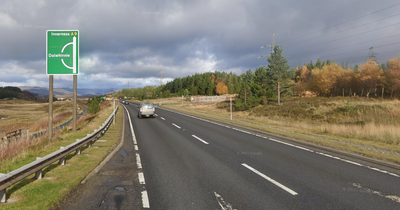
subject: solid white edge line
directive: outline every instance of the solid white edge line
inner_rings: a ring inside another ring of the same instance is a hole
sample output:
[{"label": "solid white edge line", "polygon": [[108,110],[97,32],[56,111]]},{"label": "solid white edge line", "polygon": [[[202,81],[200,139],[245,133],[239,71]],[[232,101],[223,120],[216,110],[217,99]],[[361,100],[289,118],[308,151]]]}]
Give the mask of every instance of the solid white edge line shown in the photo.
[{"label": "solid white edge line", "polygon": [[262,173],[248,165],[244,163],[240,164],[245,167],[258,175],[272,183],[284,190],[293,195],[298,195],[298,193],[285,186],[271,178]]},{"label": "solid white edge line", "polygon": [[142,196],[142,202],[143,208],[150,208],[150,202],[149,204],[148,194],[146,190],[145,190],[141,192]]},{"label": "solid white edge line", "polygon": [[163,120],[165,120],[165,118],[161,117],[159,117]]},{"label": "solid white edge line", "polygon": [[124,107],[126,110],[128,114],[129,124],[130,122],[130,128],[131,130],[133,143],[136,145],[137,143],[135,135],[133,128],[132,122],[130,116],[130,114],[127,108],[124,106]]},{"label": "solid white edge line", "polygon": [[136,157],[137,165],[138,169],[142,169],[142,166],[140,157],[139,153],[136,153]]},{"label": "solid white edge line", "polygon": [[194,135],[191,136],[193,137],[205,144],[210,144],[206,141],[205,141],[202,139]]},{"label": "solid white edge line", "polygon": [[[318,152],[302,147],[298,146],[288,143],[277,140],[272,138],[260,136],[262,138],[279,143],[289,146],[293,147],[307,151],[324,156],[334,159],[349,163],[355,165],[363,167],[379,172],[391,175],[396,177],[400,177],[400,175],[395,173],[392,173],[385,171],[379,169],[377,170],[372,167],[355,162],[337,157],[327,154]],[[189,115],[184,114],[177,112],[165,109],[163,109],[163,110],[171,112],[178,114],[196,119],[225,127],[238,131],[251,134],[251,135],[255,135],[253,134],[236,128],[223,125],[216,123],[200,118]]]},{"label": "solid white edge line", "polygon": [[181,129],[181,127],[173,123],[171,124],[173,125],[179,129]]},{"label": "solid white edge line", "polygon": [[144,185],[145,184],[145,180],[143,172],[139,172],[138,175],[139,183]]},{"label": "solid white edge line", "polygon": [[135,152],[136,151],[138,151],[139,150],[137,145],[134,145]]}]

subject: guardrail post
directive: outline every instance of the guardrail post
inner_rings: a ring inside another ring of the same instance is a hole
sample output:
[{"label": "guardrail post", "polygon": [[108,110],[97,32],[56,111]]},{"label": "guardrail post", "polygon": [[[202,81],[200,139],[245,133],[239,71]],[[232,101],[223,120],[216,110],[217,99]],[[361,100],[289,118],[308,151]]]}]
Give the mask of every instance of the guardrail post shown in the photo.
[{"label": "guardrail post", "polygon": [[87,148],[91,148],[92,147],[91,143],[92,145],[92,141],[89,141],[87,144]]},{"label": "guardrail post", "polygon": [[[81,153],[81,149],[79,148],[77,149],[76,150],[76,155],[80,155]],[[80,139],[76,139],[76,142],[80,141]]]},{"label": "guardrail post", "polygon": [[0,203],[5,203],[6,201],[6,189],[5,189],[1,191],[0,192]]},{"label": "guardrail post", "polygon": [[35,178],[38,179],[42,179],[43,176],[42,169],[41,169],[35,173]]},{"label": "guardrail post", "polygon": [[59,161],[59,165],[65,165],[65,157],[62,157]]},{"label": "guardrail post", "polygon": [[[59,160],[59,165],[65,165],[65,156],[61,158]],[[66,147],[60,147],[60,150],[64,149]]]},{"label": "guardrail post", "polygon": [[3,139],[6,144],[7,142],[7,136],[8,135],[4,134],[4,138]]},{"label": "guardrail post", "polygon": [[[42,170],[41,168],[40,170],[36,171],[35,176],[36,179],[42,179],[43,175]],[[41,157],[37,157],[36,160],[42,159],[41,158]]]}]

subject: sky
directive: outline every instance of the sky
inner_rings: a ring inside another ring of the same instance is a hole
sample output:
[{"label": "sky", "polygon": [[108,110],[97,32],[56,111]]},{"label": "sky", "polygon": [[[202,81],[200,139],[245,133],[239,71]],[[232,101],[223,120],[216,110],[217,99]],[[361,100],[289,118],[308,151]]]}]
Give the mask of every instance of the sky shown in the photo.
[{"label": "sky", "polygon": [[[269,45],[275,44],[280,46],[292,69],[301,64],[329,59],[340,64],[350,61],[351,66],[364,63],[372,46],[378,62],[383,63],[398,56],[400,52],[400,2],[396,0],[278,0],[175,0],[70,0],[66,1],[48,0],[2,0],[0,10],[0,86],[26,86],[49,87],[49,77],[46,73],[46,30],[79,30],[79,65],[78,88],[109,89],[135,88],[151,85],[160,85],[179,77],[184,77],[198,73],[220,71],[242,74],[248,70],[268,65],[266,58],[271,52]],[[71,75],[54,75],[54,88],[72,87],[73,83]]]}]

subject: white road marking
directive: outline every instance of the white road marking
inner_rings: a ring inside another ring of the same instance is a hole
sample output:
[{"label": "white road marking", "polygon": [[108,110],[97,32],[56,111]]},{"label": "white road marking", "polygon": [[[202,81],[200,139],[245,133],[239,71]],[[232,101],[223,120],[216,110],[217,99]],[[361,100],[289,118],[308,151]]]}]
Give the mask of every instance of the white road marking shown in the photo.
[{"label": "white road marking", "polygon": [[298,193],[283,185],[271,178],[262,173],[248,165],[244,163],[240,164],[245,167],[258,175],[274,184],[284,190],[293,195],[298,195]]},{"label": "white road marking", "polygon": [[165,120],[165,118],[161,117],[159,117],[163,120]]},{"label": "white road marking", "polygon": [[139,183],[141,184],[145,184],[145,181],[144,174],[141,172],[138,173]]},{"label": "white road marking", "polygon": [[352,164],[359,166],[362,166],[362,164],[352,161],[348,160],[342,159],[342,161]]},{"label": "white road marking", "polygon": [[[344,159],[327,154],[318,152],[302,147],[298,146],[288,143],[263,136],[259,136],[262,138],[289,146],[293,147],[307,151],[317,154],[321,155],[334,159],[349,163],[355,165],[363,167],[379,172],[391,175],[391,176],[400,177],[400,175],[395,173],[393,173],[375,168],[365,165],[352,161]],[[256,136],[255,134],[242,130],[217,123],[208,120],[177,112],[165,109],[164,110],[178,114],[192,118],[211,123],[216,125],[220,125],[220,126],[229,128],[233,130]]]},{"label": "white road marking", "polygon": [[136,153],[136,157],[137,165],[138,169],[142,169],[142,166],[140,157],[139,153]]},{"label": "white road marking", "polygon": [[149,204],[148,194],[146,190],[145,190],[141,192],[142,196],[142,202],[143,208],[150,208],[150,202]]},{"label": "white road marking", "polygon": [[223,198],[222,196],[215,192],[214,193],[214,194],[222,210],[234,210],[231,204],[227,203]]},{"label": "white road marking", "polygon": [[371,167],[367,167],[369,168],[376,171],[383,173],[387,173],[386,174],[390,172],[388,172],[377,168]]},{"label": "white road marking", "polygon": [[193,137],[205,144],[210,144],[206,141],[205,141],[202,139],[194,135],[191,136]]},{"label": "white road marking", "polygon": [[173,123],[171,124],[173,125],[179,129],[181,129],[181,127]]},{"label": "white road marking", "polygon": [[[137,151],[139,150],[137,144],[137,142],[133,128],[132,122],[130,116],[128,109],[124,106],[123,106],[127,112],[128,113],[128,117],[133,140],[135,151]],[[142,194],[142,202],[143,208],[150,208],[150,205],[147,191],[146,191],[145,187],[143,187],[144,189],[141,194]],[[137,165],[138,169],[142,169],[141,159],[139,153],[136,153],[136,157]],[[141,172],[138,173],[139,183],[145,185],[145,181],[144,174]]]}]

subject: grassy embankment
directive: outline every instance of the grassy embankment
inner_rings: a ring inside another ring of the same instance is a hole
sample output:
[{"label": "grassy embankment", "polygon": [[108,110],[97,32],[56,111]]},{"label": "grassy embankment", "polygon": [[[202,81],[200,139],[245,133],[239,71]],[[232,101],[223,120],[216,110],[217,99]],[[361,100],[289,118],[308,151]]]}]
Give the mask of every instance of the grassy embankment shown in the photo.
[{"label": "grassy embankment", "polygon": [[[30,135],[48,130],[48,114],[49,108],[48,103],[34,103],[22,100],[0,100],[0,116],[6,119],[0,120],[0,137],[3,138],[4,134],[15,130],[29,128],[29,133]],[[23,149],[36,144],[40,143],[42,139],[27,140],[25,136],[23,138],[17,141],[12,141],[6,145],[0,141],[0,161],[5,158],[13,156]],[[72,120],[72,103],[67,101],[56,101],[53,105],[53,127],[61,125],[71,120]],[[78,114],[82,113],[82,108],[78,110]]]},{"label": "grassy embankment", "polygon": [[[4,118],[6,119],[0,120],[0,134],[23,128],[29,128],[31,134],[42,131],[48,129],[48,114],[49,108],[48,103],[38,103],[21,100],[0,100],[0,117]],[[53,125],[55,126],[63,124],[67,122],[72,119],[72,102],[66,101],[55,101],[53,104]],[[82,108],[78,110],[78,114],[82,113]]]},{"label": "grassy embankment", "polygon": [[[400,164],[400,157],[394,153],[400,153],[400,102],[397,100],[389,100],[371,99],[356,97],[337,97],[329,98],[318,97],[314,98],[285,98],[280,106],[276,105],[276,101],[272,101],[268,104],[259,106],[247,111],[233,111],[233,121],[230,121],[229,102],[209,104],[198,104],[186,102],[182,105],[166,106],[169,108],[187,112],[207,117],[247,126],[313,143],[341,150],[353,152],[362,155],[382,160]],[[154,103],[181,103],[181,98],[174,98],[176,99],[153,100]]]},{"label": "grassy embankment", "polygon": [[[116,145],[121,138],[121,134],[123,115],[123,110],[119,109],[117,116],[116,125],[112,125],[108,131],[101,139],[108,141],[104,142],[98,142],[94,144],[92,148],[82,148],[82,155],[76,155],[73,153],[66,157],[66,166],[59,166],[57,161],[43,170],[44,178],[40,180],[35,180],[33,175],[27,178],[7,189],[8,203],[4,204],[0,204],[0,209],[47,209],[58,204],[75,186],[79,184],[88,173],[93,170]],[[4,160],[0,163],[0,173],[7,173],[33,161],[38,157],[42,157],[57,150],[62,146],[68,145],[83,137],[97,129],[109,116],[113,112],[113,107],[110,103],[106,102],[102,105],[102,109],[97,115],[87,115],[81,118],[78,124],[78,131],[75,133],[70,132],[60,133],[50,141],[44,141],[41,143],[23,150],[17,155],[11,158]]]}]

